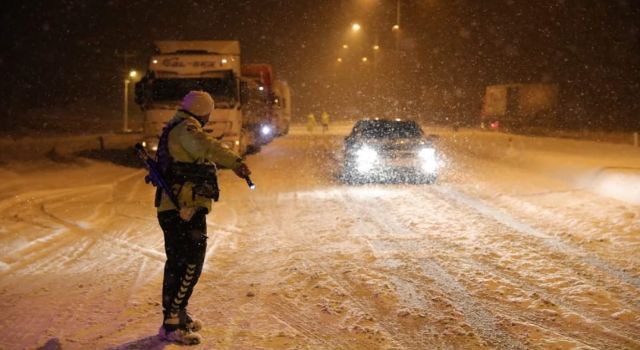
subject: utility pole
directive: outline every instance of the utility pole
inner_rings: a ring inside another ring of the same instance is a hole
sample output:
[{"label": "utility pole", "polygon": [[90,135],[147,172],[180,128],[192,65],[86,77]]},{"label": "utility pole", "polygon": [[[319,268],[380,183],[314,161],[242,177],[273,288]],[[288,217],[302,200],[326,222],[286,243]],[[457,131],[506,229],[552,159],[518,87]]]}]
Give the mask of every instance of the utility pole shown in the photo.
[{"label": "utility pole", "polygon": [[394,93],[396,97],[396,110],[399,114],[400,102],[402,98],[401,88],[402,88],[401,80],[402,72],[402,62],[400,48],[401,31],[402,29],[400,21],[401,21],[401,7],[400,0],[396,0],[396,23],[393,27],[394,34],[395,40],[395,53],[396,59],[394,73],[395,73],[394,82]]},{"label": "utility pole", "polygon": [[128,59],[137,56],[133,53],[128,53],[125,51],[121,54],[116,54],[116,56],[123,58],[123,68],[122,73],[119,77],[124,77],[123,85],[124,89],[123,94],[123,132],[128,132],[128,106],[129,94],[128,87],[131,80],[129,79],[134,77],[129,75]]}]

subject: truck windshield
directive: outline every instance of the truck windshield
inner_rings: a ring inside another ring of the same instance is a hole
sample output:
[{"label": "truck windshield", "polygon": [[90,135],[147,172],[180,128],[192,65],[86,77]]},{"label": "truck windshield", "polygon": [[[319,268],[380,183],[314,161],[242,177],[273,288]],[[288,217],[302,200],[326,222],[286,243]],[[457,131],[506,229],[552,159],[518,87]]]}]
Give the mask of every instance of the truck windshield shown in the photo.
[{"label": "truck windshield", "polygon": [[231,78],[179,78],[171,79],[161,78],[153,80],[151,97],[154,102],[173,101],[181,101],[184,96],[190,91],[195,90],[205,91],[211,94],[215,102],[215,108],[220,109],[234,108],[237,100],[236,93],[235,80]]}]

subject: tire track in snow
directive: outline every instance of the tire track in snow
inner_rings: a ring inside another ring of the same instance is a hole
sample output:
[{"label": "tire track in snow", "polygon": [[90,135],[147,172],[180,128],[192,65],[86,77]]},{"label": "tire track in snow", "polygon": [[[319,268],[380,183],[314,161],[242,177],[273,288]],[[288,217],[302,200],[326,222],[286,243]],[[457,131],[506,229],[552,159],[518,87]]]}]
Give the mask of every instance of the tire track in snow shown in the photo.
[{"label": "tire track in snow", "polygon": [[[356,297],[349,287],[352,282],[345,279],[341,274],[337,274],[335,270],[333,265],[329,266],[325,263],[320,263],[313,266],[321,271],[327,279],[337,286],[339,291],[351,305],[356,307],[352,309],[358,310],[361,313],[372,317],[372,322],[377,325],[386,342],[392,343],[393,349],[409,349],[413,348],[413,339],[404,339],[393,324],[385,320],[385,316],[376,310],[375,306],[369,305],[369,299]],[[305,230],[306,223],[302,222],[303,232],[312,232],[318,227],[309,227]],[[324,213],[332,216],[332,211],[328,211]],[[312,201],[316,200],[312,196],[307,200]],[[300,200],[296,194],[295,201]],[[311,269],[304,263],[307,270]],[[335,194],[341,195],[334,191]],[[342,202],[341,206],[345,206]]]},{"label": "tire track in snow", "polygon": [[[66,191],[57,191],[51,196],[45,195],[43,200],[29,200],[29,208],[33,217],[31,220],[40,219],[44,216],[47,223],[53,223],[56,228],[50,233],[43,237],[36,238],[24,246],[13,251],[3,259],[7,266],[3,271],[0,271],[0,275],[26,267],[44,258],[50,258],[50,253],[63,251],[68,246],[67,243],[74,243],[69,236],[70,232],[66,222],[50,214],[46,209],[45,204],[52,199],[56,199],[60,200],[68,197],[74,192]],[[83,192],[92,189],[82,188],[79,194],[75,194],[75,198],[93,195],[93,192]],[[56,267],[51,263],[45,261],[39,265],[44,266],[46,271]],[[59,259],[47,259],[53,262]]]},{"label": "tire track in snow", "polygon": [[[490,217],[522,233],[541,239],[550,247],[561,253],[571,252],[581,259],[585,263],[597,268],[640,290],[640,276],[634,276],[628,273],[624,269],[617,267],[613,264],[598,258],[597,252],[590,254],[579,247],[566,243],[556,236],[549,234],[543,230],[531,225],[526,224],[507,214],[502,210],[492,206],[484,201],[469,196],[456,189],[455,186],[436,186],[436,188],[443,195],[469,207],[482,214]],[[513,159],[489,159],[485,157],[477,157],[471,154],[473,148],[461,147],[458,143],[448,144],[458,151],[454,152],[461,156],[464,161],[457,162],[458,172],[464,174],[472,174],[475,170],[468,164],[474,164],[473,161],[479,159],[491,167],[497,166],[506,169],[512,170],[515,165],[520,169],[522,164],[516,164]],[[596,193],[579,188],[574,188],[576,184],[567,183],[566,179],[544,174],[526,167],[523,175],[539,179],[559,181],[563,184],[562,188],[569,186],[569,191],[586,193],[598,197]],[[477,179],[471,178],[466,181],[474,181]],[[608,196],[607,200],[616,200]],[[640,301],[635,304],[640,306]]]},{"label": "tire track in snow", "polygon": [[287,300],[280,298],[278,301],[267,306],[273,311],[269,316],[283,323],[287,326],[294,329],[308,341],[305,345],[318,345],[325,349],[348,349],[352,348],[352,344],[347,340],[343,340],[342,334],[334,327],[325,326],[322,322],[311,323],[309,318],[304,317],[304,310],[296,305]]},{"label": "tire track in snow", "polygon": [[104,185],[89,185],[91,186],[75,187],[71,187],[59,189],[47,190],[41,190],[22,193],[17,195],[0,200],[0,212],[4,214],[8,212],[12,214],[11,208],[19,207],[22,204],[29,204],[33,202],[55,201],[55,200],[67,197],[70,195],[76,195],[80,193],[88,192],[93,190],[98,186],[106,186]]},{"label": "tire track in snow", "polygon": [[[548,300],[554,305],[584,317],[588,320],[597,322],[599,327],[603,329],[605,333],[609,332],[628,344],[632,343],[636,346],[640,347],[640,339],[637,338],[637,330],[615,324],[611,325],[611,319],[597,315],[563,298],[557,297],[548,293],[543,289],[536,286],[518,277],[509,275],[490,263],[476,261],[469,257],[463,257],[457,254],[456,259],[460,264],[471,266],[480,271],[499,278],[506,281],[531,295],[536,295],[542,300]],[[442,247],[442,249],[454,251],[462,246],[441,239],[441,238],[430,235],[429,240],[436,243]],[[607,345],[607,340],[604,340],[597,335],[593,335],[595,338],[589,340],[579,339],[580,342],[596,347],[602,347]],[[538,320],[526,316],[527,321],[534,322],[541,327],[557,333],[558,329],[551,329],[550,327],[540,324]],[[575,335],[562,333],[562,335],[576,341]],[[496,305],[497,308],[505,309],[504,305]],[[509,310],[503,310],[503,312],[509,313]],[[587,334],[588,337],[592,338],[591,334]],[[602,331],[598,334],[602,335]]]},{"label": "tire track in snow", "polygon": [[[491,197],[483,200],[489,202],[500,210],[507,211],[519,220],[535,226],[543,232],[557,232],[557,237],[572,246],[581,246],[586,243],[590,255],[608,262],[613,266],[633,276],[640,277],[640,257],[635,254],[634,246],[628,245],[640,228],[640,221],[634,220],[636,215],[630,206],[623,205],[612,199],[599,197],[589,191],[573,190],[572,203],[564,207],[561,203],[556,202],[552,205],[545,203],[556,194],[561,192],[554,192],[527,194],[502,193],[499,197]],[[606,211],[607,208],[623,208],[627,213],[619,213],[619,217],[611,217],[615,212]],[[607,243],[594,245],[594,241]],[[614,255],[609,254],[613,251],[619,252]]]},{"label": "tire track in snow", "polygon": [[[60,256],[61,252],[65,251],[68,247],[75,247],[73,252],[74,262],[78,259],[87,251],[99,240],[125,250],[133,250],[149,258],[164,261],[164,256],[160,253],[154,250],[134,244],[128,240],[124,240],[102,234],[95,229],[83,227],[75,223],[58,217],[47,210],[43,203],[40,208],[41,212],[52,222],[62,227],[48,236],[36,240],[19,250],[13,252],[5,262],[9,263],[7,268],[0,272],[0,276],[10,272],[14,272],[23,268],[28,268],[41,259],[55,256],[54,261],[63,261],[65,265],[73,262],[68,257]],[[41,262],[40,265],[46,266],[46,270],[50,270],[57,267],[51,263]],[[78,240],[79,237],[81,241],[90,241],[81,244]]]},{"label": "tire track in snow", "polygon": [[[376,307],[371,305],[369,314],[376,315],[378,322],[382,322],[387,325],[387,329],[394,329],[397,338],[406,333],[405,337],[400,338],[403,344],[407,344],[406,348],[412,349],[417,348],[433,348],[438,347],[447,348],[451,346],[451,343],[439,337],[439,333],[432,333],[436,337],[425,337],[423,331],[414,329],[415,333],[411,333],[411,329],[406,329],[396,314],[390,314],[385,310],[379,310],[375,313]],[[396,282],[402,278],[397,275],[388,275],[388,273],[382,273],[385,278],[398,289],[396,296],[404,306],[409,306],[415,309],[428,310],[430,306],[419,292],[424,286],[418,285],[411,277],[403,276],[400,285]],[[369,250],[373,256],[380,260],[388,261],[398,259],[388,259],[382,255],[388,252],[399,253],[397,249],[391,250],[379,241],[367,234],[363,235],[360,227],[349,234],[356,237],[369,247]],[[361,220],[365,211],[362,205],[355,205],[359,208],[353,208],[356,201],[352,198],[347,201],[344,192],[337,192],[338,197],[342,199],[341,204],[344,208],[344,212],[350,213],[357,221]],[[481,346],[482,337],[475,337],[473,338],[463,338],[462,343],[458,343],[458,346],[467,346],[476,347]],[[350,285],[353,281],[346,281],[346,285]],[[388,210],[383,216],[393,212]],[[363,302],[368,302],[370,299],[363,299]],[[418,277],[425,278],[424,273]],[[377,227],[380,228],[379,222],[376,222]],[[383,268],[387,269],[389,266],[384,265]],[[462,324],[472,329],[468,324]],[[343,289],[347,288],[343,284]]]},{"label": "tire track in snow", "polygon": [[[237,236],[233,233],[237,233],[239,230],[235,227],[223,227],[217,228],[213,230],[212,234],[209,234],[206,251],[205,255],[206,259],[203,266],[203,273],[208,272],[212,272],[214,271],[212,267],[210,267],[211,260],[215,258],[214,252],[218,250],[224,242],[231,239],[234,244],[237,240]],[[208,232],[210,229],[208,224],[208,226]]]},{"label": "tire track in snow", "polygon": [[450,186],[443,187],[439,186],[434,186],[434,190],[444,196],[475,210],[484,216],[489,217],[502,224],[523,234],[539,239],[549,247],[560,253],[577,257],[590,266],[595,267],[608,274],[615,277],[619,280],[640,289],[640,278],[632,276],[618,268],[613,266],[608,263],[590,255],[582,249],[568,244],[556,237],[524,223],[519,221],[506,213],[480,200],[469,197],[456,190]]},{"label": "tire track in snow", "polygon": [[[624,325],[613,323],[611,319],[600,316],[564,298],[558,298],[546,292],[543,288],[537,287],[533,284],[515,276],[510,275],[500,270],[498,266],[489,262],[478,261],[469,256],[465,257],[458,254],[455,261],[467,266],[472,266],[478,271],[487,273],[506,281],[531,295],[537,294],[543,300],[548,300],[554,305],[582,316],[590,321],[594,321],[604,330],[592,330],[595,334],[585,334],[588,340],[580,339],[579,342],[589,342],[591,346],[602,347],[607,345],[606,339],[604,342],[600,336],[611,336],[626,344],[636,346],[640,346],[640,340],[637,336],[637,327],[633,327],[629,328]],[[438,235],[428,235],[429,243],[434,243],[438,245],[439,250],[450,251],[454,251],[465,250],[463,245],[452,241],[444,239]],[[538,320],[528,317],[527,321],[534,322],[537,326],[557,332],[560,330],[552,329],[547,326],[540,324]],[[418,194],[426,201],[443,200],[430,196],[426,196],[423,194]],[[562,335],[573,340],[577,340],[574,334],[562,334]],[[502,312],[509,313],[509,309]],[[592,325],[587,321],[588,326]],[[626,308],[631,305],[625,305]]]},{"label": "tire track in snow", "polygon": [[[328,349],[347,349],[351,348],[350,344],[347,340],[342,340],[343,336],[335,327],[327,326],[323,326],[321,322],[309,326],[309,319],[300,317],[296,317],[292,315],[304,314],[305,310],[282,298],[275,304],[279,314],[274,317],[290,322],[285,322],[289,327],[293,327],[306,337],[316,340],[320,345],[325,346],[330,345]],[[250,198],[250,202],[253,208],[252,212],[258,221],[263,223],[262,227],[271,227],[274,232],[278,232],[279,225],[283,222],[278,222],[276,216],[265,213],[265,208],[272,208],[269,206],[262,206],[258,205],[254,198]],[[323,266],[314,263],[313,267],[320,269],[328,278],[341,288],[346,297],[358,308],[360,312],[371,315],[376,315],[371,310],[357,300],[354,295],[347,290],[344,286],[333,277],[332,273]],[[396,337],[393,332],[389,331],[389,326],[380,320],[376,318],[373,322],[378,325],[383,332],[383,334],[391,343],[396,345],[393,349],[408,349]],[[303,262],[306,266],[307,271],[311,269]]]},{"label": "tire track in snow", "polygon": [[[307,344],[316,344],[325,346],[330,345],[326,348],[337,349],[348,349],[348,343],[338,342],[339,336],[335,333],[333,337],[326,338],[327,330],[318,329],[317,325],[309,326],[309,319],[302,316],[296,316],[305,314],[305,310],[281,298],[277,301],[268,304],[264,306],[271,309],[268,317],[286,325],[289,328],[294,329],[296,333],[307,339]],[[226,307],[220,311],[230,320],[230,326],[226,331],[223,337],[225,343],[233,344],[238,322],[244,313],[242,307],[249,302],[244,302],[239,307],[237,303],[224,302]],[[264,213],[265,207],[269,209],[269,206],[259,206],[254,198],[249,197],[248,201],[250,205],[253,219],[261,223],[260,227],[277,227],[274,218]],[[218,229],[216,225],[210,224],[211,228],[216,227],[213,232],[220,231],[225,232],[225,237],[234,236],[234,245],[239,245],[240,234],[244,232],[241,228],[234,226],[223,226],[223,229]],[[209,264],[210,260],[214,258],[211,254],[213,250],[218,248],[222,242],[222,237],[208,248],[205,266]],[[232,273],[238,274],[237,270],[227,270],[224,274],[226,278],[232,277]],[[231,314],[226,311],[230,309],[236,309],[237,311]],[[243,250],[245,255],[248,251],[245,246]],[[252,238],[256,236],[249,236]]]},{"label": "tire track in snow", "polygon": [[[506,319],[510,319],[504,316],[508,314],[511,320],[535,324],[535,326],[546,330],[551,334],[569,339],[585,346],[599,347],[606,346],[608,342],[597,338],[586,341],[583,339],[576,339],[575,334],[566,332],[562,333],[555,329],[540,323],[540,320],[518,314],[514,314],[510,309],[498,305],[494,306],[498,316]],[[426,259],[415,259],[415,265],[421,266],[423,273],[427,276],[432,278],[438,275],[437,281],[447,281],[454,288],[442,288],[442,283],[438,283],[439,287],[456,300],[460,300],[464,295],[469,293],[461,283],[454,279],[438,264]],[[384,259],[384,253],[416,250],[416,246],[410,243],[405,245],[406,242],[386,242],[381,245],[373,241],[372,246],[380,245],[373,249],[378,251],[379,258]],[[487,314],[480,314],[469,303],[454,303],[454,306],[460,309],[464,314],[466,320],[471,319],[474,324],[478,324],[484,327]],[[508,342],[495,345],[501,348],[507,348],[515,346],[518,348],[526,347],[523,345],[515,345]],[[394,232],[398,232],[404,228],[397,223],[388,221],[391,226],[395,227]],[[473,266],[478,268],[478,264],[470,260],[465,260],[463,265]],[[622,336],[622,337],[627,344],[634,342],[631,338]],[[483,334],[492,334],[492,329],[485,329]],[[442,245],[440,248],[448,251],[451,246]],[[484,268],[480,266],[479,271],[487,272]],[[408,229],[407,234],[414,233]],[[456,260],[459,260],[460,256],[456,255]],[[430,240],[434,237],[429,236]]]},{"label": "tire track in snow", "polygon": [[362,312],[373,317],[375,323],[379,324],[384,332],[383,335],[390,340],[390,343],[394,345],[394,349],[409,349],[412,347],[407,345],[407,340],[399,338],[397,333],[390,331],[395,328],[383,319],[371,306],[366,306],[355,297],[344,284],[337,280],[325,267],[321,267],[321,270],[325,273],[329,280],[336,284],[344,295]]},{"label": "tire track in snow", "polygon": [[[468,292],[464,286],[438,264],[425,259],[420,259],[420,266],[425,275],[434,280],[437,286],[447,295],[451,296],[450,300],[454,307],[462,312],[465,320],[472,329],[476,330],[483,339],[489,343],[502,349],[525,349],[526,347],[498,326],[498,320],[491,312],[487,310]],[[360,205],[355,197],[345,202],[356,205],[358,211],[366,213],[365,217],[369,218],[386,231],[397,233],[413,234],[413,232],[400,225],[395,223],[393,218],[388,214],[394,211],[383,211],[379,206],[374,209],[370,206]],[[402,251],[403,247],[396,246],[392,251],[375,240],[370,242],[374,248],[374,253],[377,258],[384,259],[382,253],[388,251],[395,252]]]},{"label": "tire track in snow", "polygon": [[[38,252],[37,256],[43,256],[48,252],[54,251],[67,241],[64,237],[68,234],[69,229],[83,229],[77,225],[58,218],[53,215],[46,210],[46,206],[57,207],[65,205],[65,199],[71,197],[75,199],[86,197],[94,195],[96,190],[105,190],[112,189],[120,183],[128,180],[137,175],[140,171],[135,172],[118,177],[112,183],[104,184],[96,184],[78,187],[69,187],[60,189],[48,190],[42,190],[23,193],[14,197],[3,199],[0,203],[0,208],[3,213],[12,212],[11,208],[20,208],[26,205],[31,212],[37,207],[37,211],[32,213],[32,218],[21,220],[27,223],[32,223],[37,226],[44,227],[49,226],[37,223],[38,214],[45,214],[45,217],[54,220],[48,220],[60,225],[62,229],[57,229],[52,233],[44,237],[39,237],[25,246],[14,251],[7,257],[8,261],[4,261],[10,266],[4,271],[0,271],[0,274],[18,266],[14,264],[16,260],[20,260],[20,266],[29,265],[30,261],[26,261],[22,257]],[[98,211],[94,211],[92,218],[96,217]],[[105,206],[106,202],[102,202],[99,207]],[[16,218],[21,219],[19,215],[21,213],[16,213]],[[13,268],[11,265],[13,261]]]},{"label": "tire track in snow", "polygon": [[[73,197],[76,201],[81,198],[96,195],[96,190],[107,191],[111,191],[111,199],[117,187],[139,175],[144,170],[137,170],[116,178],[110,183],[96,184],[78,187],[72,187],[60,189],[38,191],[22,194],[18,197],[22,198],[27,197],[28,199],[13,198],[0,205],[15,205],[15,201],[30,203],[35,201],[35,204],[39,206],[40,213],[42,213],[52,221],[66,229],[55,237],[51,237],[39,243],[49,246],[53,243],[53,239],[59,240],[63,238],[64,234],[71,232],[82,233],[86,233],[91,230],[84,227],[84,225],[60,218],[50,212],[47,208],[54,208],[66,205],[65,198]],[[105,208],[110,205],[114,207],[115,203],[105,200],[98,204],[91,216],[87,219],[89,222],[97,220],[107,222],[115,213],[114,209],[111,215],[105,216]],[[149,253],[148,249],[138,246],[140,252]],[[116,239],[109,240],[120,246],[122,242]],[[125,196],[128,198],[132,196],[134,192],[130,192]],[[31,250],[38,248],[30,245],[27,248]],[[51,252],[54,249],[43,248]],[[155,257],[155,254],[144,254]],[[17,253],[22,256],[22,252],[18,251]],[[104,235],[101,238],[108,240]],[[136,181],[137,186],[141,181]]]}]

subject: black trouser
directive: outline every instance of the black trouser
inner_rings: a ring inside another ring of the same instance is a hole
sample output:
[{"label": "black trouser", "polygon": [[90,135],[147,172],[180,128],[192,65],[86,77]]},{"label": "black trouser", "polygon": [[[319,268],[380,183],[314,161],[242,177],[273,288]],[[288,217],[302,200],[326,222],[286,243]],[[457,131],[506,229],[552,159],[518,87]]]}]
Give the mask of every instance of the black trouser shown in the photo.
[{"label": "black trouser", "polygon": [[183,221],[176,210],[158,212],[158,219],[164,234],[166,255],[167,259],[165,264],[162,299],[165,327],[177,327],[175,320],[178,316],[181,309],[185,309],[190,297],[202,271],[207,244],[206,225],[206,209],[200,208],[189,222]]}]

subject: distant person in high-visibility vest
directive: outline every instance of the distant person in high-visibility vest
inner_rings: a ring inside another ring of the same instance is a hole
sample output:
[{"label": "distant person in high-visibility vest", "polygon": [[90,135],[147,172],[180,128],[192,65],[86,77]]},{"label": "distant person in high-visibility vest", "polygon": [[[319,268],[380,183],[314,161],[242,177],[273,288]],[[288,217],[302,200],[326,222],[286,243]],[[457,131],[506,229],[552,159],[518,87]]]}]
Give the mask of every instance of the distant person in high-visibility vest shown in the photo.
[{"label": "distant person in high-visibility vest", "polygon": [[315,127],[317,123],[316,122],[315,114],[311,113],[307,116],[307,124],[306,126],[309,133],[313,133]]},{"label": "distant person in high-visibility vest", "polygon": [[322,128],[323,133],[328,131],[329,129],[330,118],[327,112],[323,112],[321,116],[321,120]]}]

